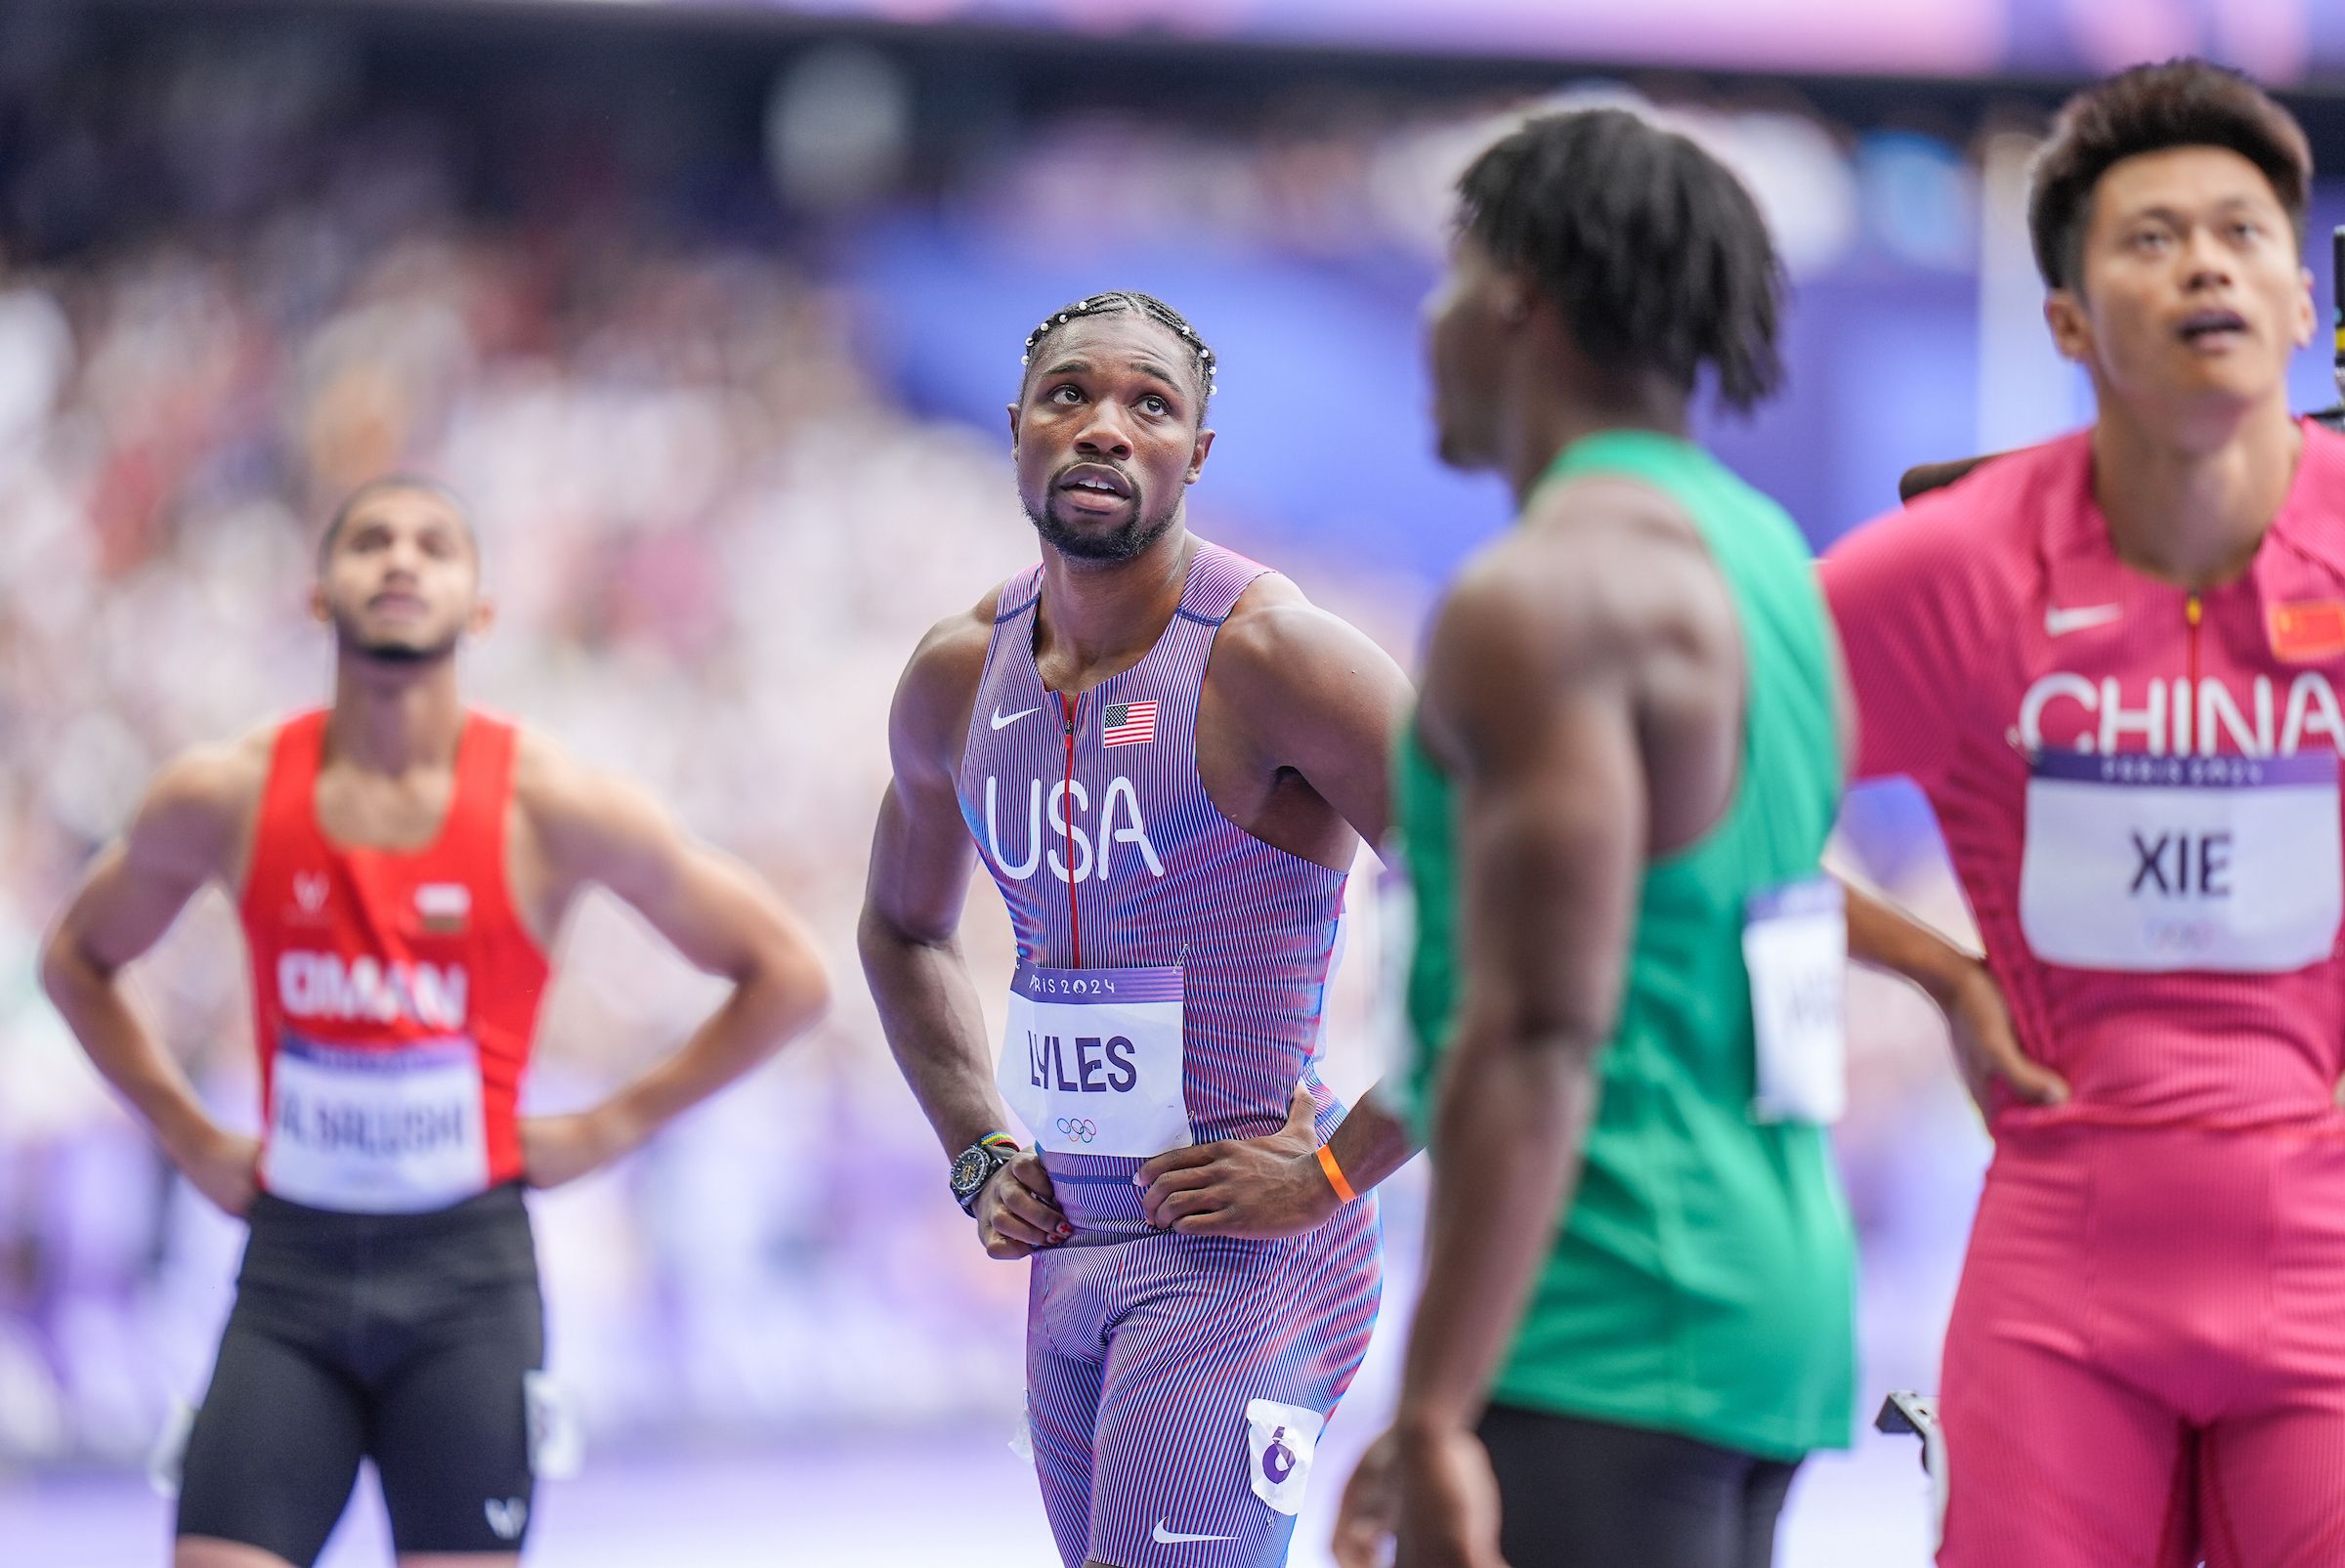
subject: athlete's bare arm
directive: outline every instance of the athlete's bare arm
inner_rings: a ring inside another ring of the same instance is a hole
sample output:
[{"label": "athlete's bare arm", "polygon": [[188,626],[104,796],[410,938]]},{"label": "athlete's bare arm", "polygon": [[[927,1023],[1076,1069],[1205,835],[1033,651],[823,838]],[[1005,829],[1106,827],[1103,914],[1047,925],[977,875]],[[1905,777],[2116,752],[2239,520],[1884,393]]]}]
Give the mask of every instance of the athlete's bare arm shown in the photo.
[{"label": "athlete's bare arm", "polygon": [[138,1016],[120,983],[121,969],[158,943],[191,899],[209,881],[233,890],[240,883],[270,755],[266,734],[243,742],[185,753],[157,775],[125,833],[99,853],[48,937],[41,959],[41,983],[97,1069],[151,1127],[163,1151],[206,1198],[234,1215],[247,1210],[257,1190],[258,1141],[223,1130],[206,1113],[176,1059]]},{"label": "athlete's bare arm", "polygon": [[[1198,772],[1217,809],[1258,839],[1328,867],[1349,868],[1362,839],[1381,844],[1390,821],[1390,758],[1414,699],[1405,675],[1376,642],[1341,618],[1311,604],[1292,582],[1272,574],[1251,584],[1216,636],[1199,702]],[[1319,1163],[1309,1096],[1299,1087],[1285,1127],[1268,1137],[1209,1143],[1159,1155],[1139,1171],[1149,1222],[1177,1231],[1261,1238],[1300,1234],[1326,1222],[1343,1202]],[[1330,1150],[1354,1193],[1366,1193],[1417,1152],[1404,1124],[1372,1093],[1362,1096],[1329,1139]]]},{"label": "athlete's bare arm", "polygon": [[1849,952],[1853,960],[1898,975],[1923,990],[1944,1016],[1964,1084],[1983,1116],[1991,1115],[1990,1085],[2000,1081],[2014,1096],[2028,1104],[2057,1105],[2068,1098],[2068,1086],[2058,1075],[2027,1057],[2021,1046],[2000,991],[1983,959],[1843,875],[1847,904]]},{"label": "athlete's bare arm", "polygon": [[[1394,1427],[1354,1477],[1338,1534],[1340,1561],[1364,1564],[1395,1523],[1423,1561],[1497,1562],[1497,1491],[1472,1428],[1576,1179],[1597,1096],[1597,1062],[1615,1027],[1633,937],[1641,877],[1649,858],[1697,838],[1730,803],[1740,743],[1740,657],[1730,600],[1715,567],[1681,522],[1673,527],[1650,504],[1573,486],[1547,501],[1566,515],[1486,550],[1444,603],[1431,637],[1419,735],[1458,787],[1462,991],[1433,1137],[1438,1151],[1425,1277]],[[1416,1515],[1393,1520],[1395,1467]]]},{"label": "athlete's bare arm", "polygon": [[1341,870],[1351,867],[1360,840],[1380,844],[1389,824],[1391,752],[1414,699],[1406,675],[1380,646],[1349,623],[1309,602],[1293,583],[1276,574],[1259,577],[1246,590],[1215,638],[1200,697],[1197,748],[1200,774],[1217,809],[1252,835],[1288,852]]},{"label": "athlete's bare arm", "polygon": [[[2068,1089],[2060,1078],[2025,1055],[1999,990],[1982,957],[1961,948],[1847,875],[1835,873],[1846,894],[1850,958],[1902,977],[1928,995],[1945,1018],[1958,1068],[1966,1087],[1983,1116],[1991,1115],[1990,1084],[1999,1081],[2025,1103],[2050,1105],[2066,1101]],[[1952,484],[2004,452],[1917,466],[1902,475],[1898,488],[1902,502]],[[1854,737],[1844,714],[1843,734]]]},{"label": "athlete's bare arm", "polygon": [[[893,777],[878,813],[858,937],[863,963],[891,1051],[949,1157],[1010,1123],[994,1079],[994,1062],[975,987],[957,936],[975,855],[958,801],[956,778],[993,627],[996,598],[991,594],[977,608],[938,623],[916,650],[897,688],[888,725]],[[1018,1258],[1071,1235],[1039,1156],[1025,1151],[988,1184],[975,1206],[980,1240],[990,1256]]]},{"label": "athlete's bare arm", "polygon": [[828,979],[809,932],[763,882],[738,861],[687,835],[663,807],[632,784],[582,766],[542,738],[525,732],[516,759],[508,877],[524,916],[545,941],[571,901],[588,885],[602,885],[636,910],[688,962],[735,982],[732,994],[684,1044],[593,1109],[576,1115],[524,1119],[520,1128],[527,1180],[541,1188],[573,1179],[638,1146],[676,1116],[749,1072],[816,1020],[828,1004]]}]

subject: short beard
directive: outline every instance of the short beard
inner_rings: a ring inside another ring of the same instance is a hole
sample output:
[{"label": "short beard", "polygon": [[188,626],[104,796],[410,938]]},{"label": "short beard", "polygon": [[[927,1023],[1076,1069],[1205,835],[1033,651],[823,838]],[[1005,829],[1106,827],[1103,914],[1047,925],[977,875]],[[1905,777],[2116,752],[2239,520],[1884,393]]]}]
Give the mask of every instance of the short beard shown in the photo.
[{"label": "short beard", "polygon": [[398,666],[417,666],[443,661],[452,657],[456,648],[456,639],[450,638],[434,645],[418,646],[395,643],[361,644],[349,643],[344,644],[350,651],[375,663]]},{"label": "short beard", "polygon": [[1119,564],[1138,558],[1169,531],[1180,513],[1178,497],[1157,516],[1150,517],[1136,508],[1129,522],[1105,533],[1075,530],[1055,516],[1048,499],[1039,511],[1028,507],[1028,517],[1045,541],[1066,558],[1100,564]]},{"label": "short beard", "polygon": [[436,642],[419,645],[388,641],[367,642],[361,639],[350,625],[337,616],[334,621],[337,648],[375,664],[398,667],[415,667],[443,661],[452,657],[460,640],[460,634],[451,634]]}]

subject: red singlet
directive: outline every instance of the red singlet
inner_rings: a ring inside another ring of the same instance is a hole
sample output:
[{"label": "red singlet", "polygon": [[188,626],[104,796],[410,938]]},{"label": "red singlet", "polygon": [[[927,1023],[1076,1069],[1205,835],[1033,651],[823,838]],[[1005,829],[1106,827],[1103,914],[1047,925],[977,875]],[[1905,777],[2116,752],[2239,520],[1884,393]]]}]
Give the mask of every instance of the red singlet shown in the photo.
[{"label": "red singlet", "polygon": [[275,1196],[313,1207],[368,1213],[441,1208],[522,1174],[515,1106],[549,971],[545,955],[519,916],[506,888],[505,844],[516,738],[512,724],[470,712],[460,738],[450,805],[434,842],[411,853],[336,843],[320,827],[314,803],[327,718],[322,710],[293,717],[278,732],[260,809],[240,912],[250,955],[265,1118],[261,1184]]}]

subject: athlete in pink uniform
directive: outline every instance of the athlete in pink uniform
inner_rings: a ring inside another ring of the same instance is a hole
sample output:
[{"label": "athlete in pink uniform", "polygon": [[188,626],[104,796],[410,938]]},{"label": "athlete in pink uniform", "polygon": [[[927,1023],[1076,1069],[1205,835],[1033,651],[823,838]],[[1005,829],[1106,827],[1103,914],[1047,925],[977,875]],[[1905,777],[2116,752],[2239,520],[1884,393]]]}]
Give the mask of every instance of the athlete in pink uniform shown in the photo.
[{"label": "athlete in pink uniform", "polygon": [[1844,541],[1823,569],[1862,714],[1861,774],[1912,776],[1931,798],[1986,947],[1983,965],[1876,905],[1852,911],[1852,947],[1920,981],[1943,1005],[1997,1142],[1945,1344],[1942,1398],[1951,1491],[1940,1562],[1949,1568],[2311,1568],[2345,1561],[2345,1125],[2335,1095],[2345,1057],[2338,754],[2345,742],[2345,440],[2288,414],[2285,363],[2315,326],[2300,242],[2311,158],[2296,123],[2245,79],[2196,62],[2128,70],[2067,106],[2036,173],[2029,217],[2056,342],[2092,375],[2099,414],[2090,430],[1998,459]]}]

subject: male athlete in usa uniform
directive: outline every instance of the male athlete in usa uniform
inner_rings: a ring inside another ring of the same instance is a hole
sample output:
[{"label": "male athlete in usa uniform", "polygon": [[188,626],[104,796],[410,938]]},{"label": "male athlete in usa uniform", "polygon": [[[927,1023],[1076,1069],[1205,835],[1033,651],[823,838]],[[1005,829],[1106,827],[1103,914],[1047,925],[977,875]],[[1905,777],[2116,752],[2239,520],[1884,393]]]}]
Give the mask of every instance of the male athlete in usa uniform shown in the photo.
[{"label": "male athlete in usa uniform", "polygon": [[[1405,679],[1375,645],[1263,568],[1188,533],[1181,500],[1214,441],[1202,424],[1214,360],[1187,322],[1149,296],[1116,293],[1079,302],[1036,329],[1011,425],[1022,498],[1043,538],[1044,561],[938,626],[912,657],[890,722],[895,776],[878,824],[861,945],[891,1046],[955,1165],[953,1187],[993,1256],[1031,1258],[1028,1418],[1047,1516],[1068,1568],[1264,1568],[1284,1561],[1319,1432],[1359,1364],[1380,1299],[1380,1242],[1370,1188],[1410,1153],[1397,1122],[1366,1105],[1346,1113],[1319,1081],[1314,1061],[1349,864],[1386,826],[1386,757],[1409,700]],[[998,1073],[955,934],[974,859],[1002,888],[1019,946]],[[1006,1129],[1013,1112],[1036,1145],[1019,1152]]]},{"label": "male athlete in usa uniform", "polygon": [[[542,1309],[523,1188],[570,1181],[637,1146],[676,1115],[757,1065],[821,1012],[828,986],[807,935],[746,869],[685,837],[661,807],[634,788],[576,764],[544,739],[460,702],[454,671],[457,646],[489,623],[472,526],[454,496],[428,482],[394,478],[359,489],[326,530],[314,607],[335,633],[333,705],[176,760],[159,775],[123,837],[101,854],[48,942],[43,980],[96,1066],[149,1123],[165,1152],[206,1198],[251,1224],[235,1303],[186,1452],[176,1529],[176,1568],[277,1568],[313,1562],[344,1508],[363,1457],[377,1465],[403,1568],[483,1568],[518,1561],[533,1497],[532,1390],[542,1364]],[[731,997],[686,1044],[593,1111],[523,1120],[516,1113],[554,936],[571,902],[592,883],[623,897],[687,958],[737,983]],[[258,1141],[211,1121],[166,1048],[135,1017],[119,972],[160,939],[192,896],[214,882],[235,897],[249,952],[265,1115]]]}]

